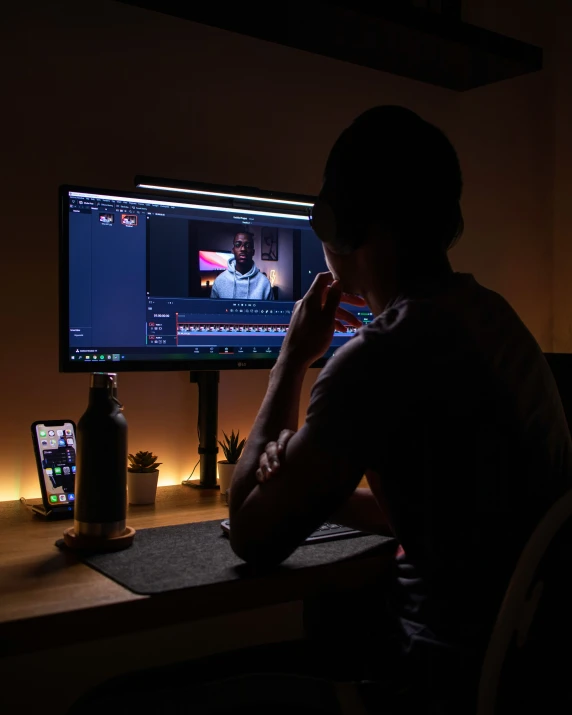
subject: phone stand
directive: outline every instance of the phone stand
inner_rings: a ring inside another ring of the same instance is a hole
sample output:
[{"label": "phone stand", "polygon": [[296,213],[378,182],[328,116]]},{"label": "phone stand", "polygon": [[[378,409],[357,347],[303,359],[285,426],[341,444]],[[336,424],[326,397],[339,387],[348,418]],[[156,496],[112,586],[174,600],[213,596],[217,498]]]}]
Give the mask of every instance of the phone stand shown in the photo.
[{"label": "phone stand", "polygon": [[74,510],[72,506],[62,509],[54,510],[50,509],[46,510],[43,504],[30,505],[31,511],[37,516],[46,520],[51,520],[72,519],[74,516]]}]

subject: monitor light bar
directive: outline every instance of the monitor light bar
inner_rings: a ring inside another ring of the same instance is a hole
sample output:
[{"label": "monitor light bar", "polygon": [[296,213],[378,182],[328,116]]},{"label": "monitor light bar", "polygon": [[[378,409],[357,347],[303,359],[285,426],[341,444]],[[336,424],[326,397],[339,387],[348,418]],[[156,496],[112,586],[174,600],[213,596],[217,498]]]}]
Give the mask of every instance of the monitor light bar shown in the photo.
[{"label": "monitor light bar", "polygon": [[288,205],[312,208],[313,204],[308,202],[269,198],[256,196],[252,196],[222,192],[208,191],[170,186],[138,183],[137,188],[192,194],[216,197],[222,197],[246,200],[254,200],[258,202],[264,202],[284,205]]},{"label": "monitor light bar", "polygon": [[73,198],[110,199],[118,201],[122,201],[133,204],[150,204],[169,207],[178,207],[196,209],[207,211],[249,215],[274,217],[298,220],[308,221],[308,216],[294,213],[280,213],[270,209],[266,211],[244,208],[212,206],[197,204],[176,202],[172,201],[163,201],[152,199],[143,199],[113,195],[90,193],[86,193],[70,191],[69,196]]}]

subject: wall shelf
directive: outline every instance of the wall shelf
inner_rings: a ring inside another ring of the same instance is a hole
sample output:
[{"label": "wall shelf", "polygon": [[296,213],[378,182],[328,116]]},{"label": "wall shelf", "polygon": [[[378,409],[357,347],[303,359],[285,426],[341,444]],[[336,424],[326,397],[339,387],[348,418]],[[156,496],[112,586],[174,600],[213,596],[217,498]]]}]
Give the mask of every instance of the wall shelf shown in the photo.
[{"label": "wall shelf", "polygon": [[310,52],[458,91],[464,91],[541,70],[543,65],[543,49],[460,21],[460,4],[441,0],[443,11],[438,12],[409,4],[405,0],[380,2],[291,2],[282,4],[236,3],[223,4],[200,2],[182,2],[175,0],[124,0],[129,4]]}]

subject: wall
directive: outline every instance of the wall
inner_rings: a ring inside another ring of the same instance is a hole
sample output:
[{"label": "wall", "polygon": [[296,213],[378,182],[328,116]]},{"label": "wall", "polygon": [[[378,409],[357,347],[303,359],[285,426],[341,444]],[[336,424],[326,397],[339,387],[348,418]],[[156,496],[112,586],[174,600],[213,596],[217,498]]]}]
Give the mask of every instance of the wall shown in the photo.
[{"label": "wall", "polygon": [[256,262],[260,269],[270,278],[272,269],[275,271],[275,285],[279,288],[278,300],[292,300],[299,297],[294,295],[293,238],[293,230],[279,228],[277,236],[278,238],[278,261],[262,260],[261,256],[268,250],[268,246],[262,244],[262,240],[259,232],[256,253]]},{"label": "wall", "polygon": [[567,0],[556,0],[558,21],[555,26],[554,43],[554,65],[559,68],[555,78],[555,99],[554,103],[555,135],[554,229],[554,351],[572,353],[572,134],[571,130],[572,124],[572,46],[570,42],[570,29],[572,25],[572,4]]},{"label": "wall", "polygon": [[[472,271],[481,282],[506,294],[546,350],[551,343],[551,236],[550,191],[551,159],[541,147],[547,131],[546,82],[542,75],[521,78],[462,97],[446,90],[103,0],[99,2],[32,2],[10,11],[2,44],[6,72],[4,96],[9,98],[10,128],[4,136],[2,286],[3,306],[1,394],[5,397],[0,426],[0,449],[5,461],[0,483],[0,499],[39,496],[28,427],[35,418],[80,417],[87,401],[88,378],[57,373],[57,186],[64,183],[132,190],[135,173],[261,187],[309,194],[317,191],[327,152],[341,129],[363,110],[378,103],[402,103],[442,127],[457,145],[466,177],[466,235],[451,256],[456,269]],[[153,449],[162,457],[161,483],[177,483],[189,474],[196,456],[196,388],[185,373],[121,375],[119,387],[130,429],[130,450]],[[246,435],[265,390],[268,373],[253,371],[221,375],[220,427],[226,431],[238,428]],[[316,371],[307,376],[302,404],[305,408]]]},{"label": "wall", "polygon": [[545,351],[552,349],[552,238],[554,159],[553,134],[553,70],[550,56],[552,21],[552,0],[540,3],[536,0],[467,0],[463,5],[463,21],[545,48],[545,71],[475,89],[460,95],[461,131],[454,138],[463,161],[465,184],[464,213],[470,239],[460,244],[456,267],[475,273],[488,286],[502,293],[519,313]]}]

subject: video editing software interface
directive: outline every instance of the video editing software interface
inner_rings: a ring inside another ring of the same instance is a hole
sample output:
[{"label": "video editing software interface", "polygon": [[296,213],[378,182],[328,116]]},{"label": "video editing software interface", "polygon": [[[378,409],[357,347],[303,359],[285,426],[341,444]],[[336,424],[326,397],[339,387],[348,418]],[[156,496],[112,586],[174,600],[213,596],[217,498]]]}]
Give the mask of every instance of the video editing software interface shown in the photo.
[{"label": "video editing software interface", "polygon": [[[244,367],[262,359],[276,359],[285,336],[295,301],[304,295],[318,272],[327,270],[321,243],[312,230],[307,216],[288,211],[288,206],[267,204],[246,209],[168,199],[143,194],[127,195],[68,189],[69,219],[66,240],[69,253],[69,362],[93,363],[211,361],[215,370],[226,360]],[[336,332],[326,358],[355,333],[353,328],[346,333]],[[369,311],[351,307],[364,323],[372,319]]]}]

